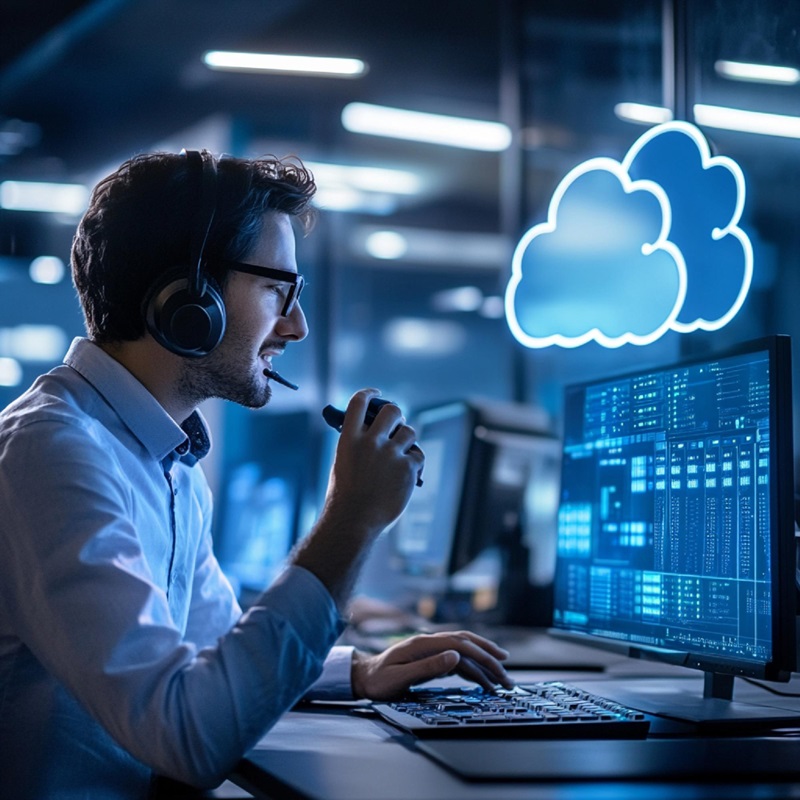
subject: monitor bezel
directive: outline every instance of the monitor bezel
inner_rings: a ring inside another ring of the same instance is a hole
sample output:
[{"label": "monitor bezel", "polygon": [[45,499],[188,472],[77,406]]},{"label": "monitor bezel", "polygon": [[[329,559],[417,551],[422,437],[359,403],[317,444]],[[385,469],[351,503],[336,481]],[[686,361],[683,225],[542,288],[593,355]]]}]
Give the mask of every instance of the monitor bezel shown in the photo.
[{"label": "monitor bezel", "polygon": [[[472,455],[473,441],[476,413],[465,401],[454,401],[416,411],[413,422],[417,431],[419,444],[425,449],[426,439],[430,437],[430,429],[442,424],[456,424],[460,429],[457,434],[463,455],[460,461],[441,465],[440,469],[448,469],[456,473],[452,478],[459,487],[450,510],[452,521],[446,532],[446,545],[443,559],[433,560],[426,552],[422,557],[405,553],[401,544],[402,527],[408,523],[409,507],[390,531],[392,568],[405,583],[418,585],[430,591],[441,590],[449,581],[455,569],[454,542],[461,520],[463,501],[463,489]],[[416,500],[412,497],[410,504]]]},{"label": "monitor bezel", "polygon": [[772,658],[766,662],[752,662],[691,650],[675,650],[630,643],[554,625],[550,630],[554,636],[637,658],[645,658],[713,673],[775,681],[788,681],[797,666],[796,626],[797,616],[797,593],[795,571],[794,470],[791,339],[789,335],[776,334],[743,342],[719,351],[690,355],[662,365],[657,364],[613,375],[572,383],[564,387],[565,402],[569,392],[607,381],[622,380],[648,372],[675,369],[760,352],[768,353],[770,376],[769,414],[770,418],[770,470],[775,479],[770,481],[771,559],[772,593],[775,598],[772,617]]}]

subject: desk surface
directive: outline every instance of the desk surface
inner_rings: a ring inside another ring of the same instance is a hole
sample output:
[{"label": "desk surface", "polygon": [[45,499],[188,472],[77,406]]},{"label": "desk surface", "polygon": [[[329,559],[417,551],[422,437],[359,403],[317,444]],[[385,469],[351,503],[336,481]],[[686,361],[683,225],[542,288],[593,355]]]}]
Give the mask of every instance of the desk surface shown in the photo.
[{"label": "desk surface", "polygon": [[[529,758],[530,769],[541,771],[518,779],[472,780],[462,778],[415,749],[417,743],[379,723],[338,712],[290,712],[241,764],[233,780],[261,798],[311,798],[323,800],[516,800],[672,800],[680,796],[691,796],[693,800],[735,800],[739,798],[797,798],[800,794],[800,741],[780,739],[731,739],[555,742],[541,741],[492,741],[480,757],[491,760],[500,746],[515,749],[519,758]],[[441,745],[477,748],[480,742],[438,742]],[[707,774],[697,774],[707,766],[713,767]],[[480,751],[466,749],[467,758]]]},{"label": "desk surface", "polygon": [[[676,737],[669,733],[637,741],[539,741],[439,742],[430,747],[366,713],[366,706],[316,705],[287,713],[242,762],[232,779],[260,798],[312,798],[316,800],[513,800],[672,800],[679,795],[697,800],[735,800],[739,798],[800,798],[800,732],[760,738],[725,737]],[[605,673],[527,671],[514,674],[520,682],[560,679],[573,683],[632,680],[648,676],[679,677],[703,683],[698,672],[627,660],[611,660]],[[763,691],[738,680],[734,699],[764,699]],[[800,693],[800,676],[780,689]],[[784,707],[800,712],[800,699],[787,699]]]}]

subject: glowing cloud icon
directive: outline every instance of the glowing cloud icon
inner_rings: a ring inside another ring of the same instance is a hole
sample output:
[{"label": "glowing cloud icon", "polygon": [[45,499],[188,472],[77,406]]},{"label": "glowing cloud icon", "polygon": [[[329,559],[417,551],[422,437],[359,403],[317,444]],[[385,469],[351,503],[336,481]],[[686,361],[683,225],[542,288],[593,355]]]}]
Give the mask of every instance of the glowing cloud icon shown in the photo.
[{"label": "glowing cloud icon", "polygon": [[655,126],[637,140],[621,162],[608,158],[589,159],[569,172],[556,189],[550,203],[547,221],[528,229],[517,245],[505,297],[506,318],[513,335],[524,345],[535,349],[549,346],[576,347],[593,340],[606,347],[649,344],[668,331],[719,330],[736,315],[746,298],[752,279],[753,251],[750,239],[738,225],[744,207],[745,183],[740,167],[728,157],[712,156],[707,141],[696,127],[681,121]]}]

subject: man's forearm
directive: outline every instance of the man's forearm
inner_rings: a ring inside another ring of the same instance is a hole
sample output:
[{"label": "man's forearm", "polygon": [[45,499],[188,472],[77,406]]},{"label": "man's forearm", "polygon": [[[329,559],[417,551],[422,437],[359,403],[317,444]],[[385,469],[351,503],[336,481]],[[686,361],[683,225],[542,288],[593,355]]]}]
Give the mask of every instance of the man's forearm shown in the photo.
[{"label": "man's forearm", "polygon": [[374,541],[380,533],[380,529],[360,529],[347,519],[337,519],[323,513],[311,533],[300,542],[291,559],[293,563],[306,569],[316,576],[328,590],[340,611],[344,612],[350,598],[360,570]]}]

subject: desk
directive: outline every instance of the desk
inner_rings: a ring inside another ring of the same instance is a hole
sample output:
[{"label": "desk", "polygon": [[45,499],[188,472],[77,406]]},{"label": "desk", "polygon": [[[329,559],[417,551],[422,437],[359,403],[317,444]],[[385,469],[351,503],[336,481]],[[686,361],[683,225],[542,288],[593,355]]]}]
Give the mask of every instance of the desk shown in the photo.
[{"label": "desk", "polygon": [[[278,799],[311,798],[318,800],[507,800],[670,800],[685,796],[697,800],[733,800],[800,797],[800,742],[782,739],[756,740],[660,740],[604,742],[510,742],[513,746],[552,751],[555,744],[571,753],[595,759],[617,758],[621,761],[641,758],[644,748],[650,748],[650,763],[663,768],[659,777],[593,780],[466,781],[414,750],[414,743],[380,724],[341,713],[290,712],[240,765],[232,779],[257,797]],[[784,765],[779,774],[756,774],[728,777],[712,775],[702,779],[688,774],[676,781],[664,776],[672,763],[678,767],[701,747],[713,758],[724,754],[726,748],[719,745],[733,745],[731,758],[725,763],[743,765],[748,755],[761,759],[772,750],[771,763]],[[655,750],[668,743],[670,750]],[[799,765],[793,775],[791,763]]]},{"label": "desk", "polygon": [[[669,800],[687,796],[695,800],[735,800],[749,798],[800,798],[800,738],[785,737],[745,738],[652,738],[645,741],[490,741],[485,751],[478,742],[457,743],[473,749],[466,759],[484,757],[488,763],[500,763],[498,747],[514,749],[524,778],[513,779],[499,766],[500,779],[467,780],[418,750],[418,741],[382,722],[345,707],[313,706],[288,713],[240,764],[232,779],[259,798],[333,800],[527,800]],[[559,678],[578,683],[579,674],[551,674],[538,672],[515,675],[521,681]]]}]

